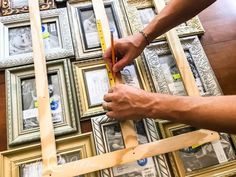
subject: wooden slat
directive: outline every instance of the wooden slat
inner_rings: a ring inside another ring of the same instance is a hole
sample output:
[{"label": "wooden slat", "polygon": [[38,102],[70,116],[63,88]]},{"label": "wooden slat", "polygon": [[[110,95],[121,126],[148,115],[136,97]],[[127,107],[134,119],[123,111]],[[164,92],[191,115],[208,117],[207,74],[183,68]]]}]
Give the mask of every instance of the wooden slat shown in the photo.
[{"label": "wooden slat", "polygon": [[[105,39],[106,48],[107,47],[111,46],[111,40],[109,24],[108,19],[106,14],[104,5],[102,0],[92,0],[93,5],[95,14],[96,20],[100,20],[102,25],[103,35]],[[129,147],[138,145],[137,136],[136,132],[135,131],[133,121],[124,121],[120,123],[126,149],[128,147]],[[118,84],[122,83],[121,75],[118,73],[117,72],[115,81],[117,85]]]},{"label": "wooden slat", "polygon": [[178,150],[196,144],[202,144],[219,139],[218,133],[207,131],[209,130],[200,130],[192,132],[172,137],[149,143],[127,148],[109,153],[96,156],[65,164],[58,166],[51,172],[51,177],[53,177],[76,176],[104,169],[109,168],[131,162],[141,159],[150,157],[170,152]]},{"label": "wooden slat", "polygon": [[[189,96],[200,96],[200,94],[193,75],[192,73],[185,54],[183,49],[179,38],[175,29],[172,29],[166,33],[167,40],[170,48],[174,57],[178,67],[186,90]],[[165,7],[165,3],[164,0],[153,0],[155,6],[159,13]]]},{"label": "wooden slat", "polygon": [[47,73],[45,57],[43,41],[41,29],[41,23],[39,9],[39,5],[38,1],[33,0],[29,0],[29,5],[30,19],[32,39],[33,51],[35,74],[36,87],[39,106],[38,109],[39,116],[38,114],[39,120],[40,129],[41,143],[42,151],[43,169],[44,175],[49,170],[56,166],[57,164],[56,149],[54,133],[52,120],[51,113],[49,97],[48,86]]}]

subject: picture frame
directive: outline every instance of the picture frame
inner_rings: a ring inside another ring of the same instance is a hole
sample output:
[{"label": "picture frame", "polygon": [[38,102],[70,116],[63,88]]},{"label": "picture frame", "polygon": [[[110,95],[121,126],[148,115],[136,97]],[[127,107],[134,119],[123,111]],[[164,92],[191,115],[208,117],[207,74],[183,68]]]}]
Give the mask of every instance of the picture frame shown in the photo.
[{"label": "picture frame", "polygon": [[[41,177],[42,169],[41,170],[42,160],[41,147],[39,143],[34,145],[28,146],[21,148],[16,148],[18,149],[4,151],[0,153],[0,162],[1,168],[0,177],[19,177],[34,176],[39,175],[36,177]],[[91,133],[85,133],[87,134],[77,135],[73,136],[56,140],[57,146],[57,151],[58,165],[74,161],[80,159],[90,157],[95,155],[94,145],[93,138]],[[96,173],[89,173],[91,174],[82,175],[85,177],[97,177]],[[33,171],[33,175],[32,174]]]},{"label": "picture frame", "polygon": [[[6,79],[7,111],[7,126],[8,142],[8,146],[11,147],[18,145],[22,145],[26,143],[31,143],[40,139],[39,124],[37,119],[38,115],[38,105],[35,84],[34,70],[33,65],[27,65],[29,66],[10,68],[12,69],[6,69],[5,74]],[[59,136],[79,132],[80,132],[80,128],[79,117],[77,107],[77,101],[74,95],[75,95],[74,85],[72,80],[70,64],[67,58],[62,60],[52,61],[47,63],[49,89],[52,120],[54,124],[55,135]]]},{"label": "picture frame", "polygon": [[[157,11],[156,11],[152,0],[144,0],[146,1],[138,0],[122,0],[123,3],[128,17],[129,23],[132,24],[130,27],[133,34],[137,33],[143,29],[154,17],[157,13]],[[205,31],[197,15],[191,19],[181,24],[175,28],[179,37],[183,37],[195,35],[200,35],[204,34]],[[165,40],[165,35],[160,35],[162,36],[157,37],[153,42]],[[166,3],[170,2],[168,1],[170,0],[166,0]],[[146,16],[143,19],[142,16]]]},{"label": "picture frame", "polygon": [[[220,176],[235,176],[236,172],[235,168],[236,160],[235,137],[235,135],[231,135],[224,133],[220,133],[220,140],[202,145],[197,145],[183,149],[178,151],[172,152],[168,154],[173,172],[174,172],[175,176],[184,177],[197,177]],[[168,122],[162,123],[158,122],[160,123],[156,123],[157,127],[159,127],[162,134],[163,138],[168,138],[180,134],[196,130],[197,129],[188,125],[181,124]]]},{"label": "picture frame", "polygon": [[[16,2],[16,0],[2,0],[2,15],[4,16],[17,14],[24,13],[28,13],[29,11],[28,2],[27,0],[23,0]],[[54,0],[40,0],[39,2],[39,6],[40,10],[46,10],[56,8],[56,6]]]},{"label": "picture frame", "polygon": [[[82,120],[90,119],[91,116],[101,114],[105,112],[102,107],[104,93],[105,95],[110,87],[110,85],[107,70],[103,58],[95,58],[97,59],[85,60],[72,63],[73,67],[75,81],[77,96],[79,104],[80,114]],[[124,83],[128,85],[132,86],[146,90],[149,90],[149,87],[147,85],[147,81],[142,72],[137,60],[132,64],[127,66],[121,71],[121,75]]]},{"label": "picture frame", "polygon": [[[149,46],[144,50],[143,55],[143,59],[151,76],[153,83],[156,92],[175,95],[186,95],[187,93],[185,89],[182,81],[181,76],[174,60],[171,54],[170,50],[166,41],[154,43]],[[181,42],[191,69],[193,73],[195,80],[200,92],[201,96],[222,95],[222,92],[217,80],[205,53],[197,36],[192,36],[190,37],[181,38]],[[163,59],[163,61],[160,60]]]},{"label": "picture frame", "polygon": [[[93,133],[95,142],[96,151],[98,155],[110,152],[124,148],[124,143],[122,138],[122,134],[120,126],[118,122],[108,118],[106,115],[102,115],[91,118],[91,120],[93,129]],[[101,177],[107,176],[116,177],[126,175],[128,174],[132,176],[161,176],[166,177],[171,176],[169,169],[167,160],[165,155],[159,155],[154,157],[140,160],[140,161],[130,163],[108,169],[102,170],[100,172]],[[142,119],[144,120],[136,121],[135,124],[136,130],[138,135],[139,143],[145,143],[153,141],[157,141],[160,138],[157,132],[154,121],[151,119]]]},{"label": "picture frame", "polygon": [[[80,1],[76,1],[70,0],[67,4],[70,21],[72,27],[73,43],[74,41],[76,59],[81,60],[99,57],[101,57],[102,53],[97,29],[95,16],[93,10],[92,2],[89,0]],[[114,37],[115,39],[127,36],[130,32],[128,31],[126,22],[127,22],[125,15],[124,17],[124,12],[121,5],[120,6],[120,1],[116,0],[104,0],[104,4],[105,8],[109,21],[110,28],[112,28],[114,32]]]},{"label": "picture frame", "polygon": [[[30,26],[29,13],[14,15],[10,16],[0,17],[0,38],[5,39],[0,41],[1,48],[0,49],[0,69],[16,66],[24,65],[33,63],[32,52],[32,43]],[[72,58],[74,55],[73,45],[72,41],[68,16],[66,8],[59,8],[61,9],[56,9],[44,11],[40,12],[42,20],[42,33],[44,40],[45,51],[47,60],[59,59],[64,58]],[[18,32],[21,35],[17,35]]]}]

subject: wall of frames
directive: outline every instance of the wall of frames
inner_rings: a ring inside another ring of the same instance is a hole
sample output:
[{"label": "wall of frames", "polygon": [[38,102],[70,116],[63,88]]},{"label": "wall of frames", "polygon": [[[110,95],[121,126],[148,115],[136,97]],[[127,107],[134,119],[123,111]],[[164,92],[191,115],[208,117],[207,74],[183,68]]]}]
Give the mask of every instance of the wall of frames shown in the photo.
[{"label": "wall of frames", "polygon": [[[42,22],[42,32],[47,62],[51,114],[58,147],[58,165],[95,155],[118,150],[124,148],[124,141],[120,126],[117,122],[108,118],[102,108],[103,96],[110,87],[106,68],[103,60],[96,22],[91,0],[70,0],[66,1],[40,0],[40,6]],[[35,77],[33,67],[32,45],[27,0],[2,0],[2,5],[0,11],[0,70],[4,70],[6,79],[7,121],[8,151],[1,152],[0,161],[0,177],[24,177],[31,176],[40,177],[42,173],[42,167],[39,140],[38,105],[35,87]],[[236,175],[236,140],[235,136],[220,132],[220,141],[190,147],[175,152],[146,159],[90,174],[83,176],[120,177],[131,176],[156,177],[231,176]],[[164,35],[154,40],[134,62],[124,68],[121,72],[124,83],[147,91],[176,95],[187,95],[181,76],[165,37]],[[176,27],[183,48],[201,96],[215,96],[223,94],[198,37],[204,34],[204,30],[198,17],[194,18]],[[114,38],[121,38],[136,33],[145,27],[157,14],[152,0],[103,0],[110,27],[114,29]],[[140,145],[146,143],[192,131],[197,128],[158,119],[154,120],[147,118],[134,123]],[[85,128],[83,122],[87,122],[92,128],[92,132],[82,133]]]}]

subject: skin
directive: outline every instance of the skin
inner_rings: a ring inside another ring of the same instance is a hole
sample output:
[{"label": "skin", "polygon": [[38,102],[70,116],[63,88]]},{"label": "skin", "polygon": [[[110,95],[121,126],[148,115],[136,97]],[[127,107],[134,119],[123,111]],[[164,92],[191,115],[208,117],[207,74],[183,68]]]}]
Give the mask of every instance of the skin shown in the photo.
[{"label": "skin", "polygon": [[[107,94],[104,95],[104,99],[103,108],[107,110],[107,116],[117,120],[126,120],[130,119],[135,120],[141,119],[147,117],[155,119],[163,119],[191,125],[196,127],[231,133],[236,133],[236,95],[228,96],[197,97],[183,96],[175,96],[156,93],[150,93],[140,89],[135,88],[122,84],[118,84],[109,90]],[[198,0],[198,3],[194,0],[172,0],[172,2],[167,6],[147,25],[143,31],[148,35],[148,40],[150,41],[172,28],[196,15],[214,2],[216,0]],[[119,60],[113,67],[113,72],[117,72],[130,63],[138,56],[139,56],[148,43],[142,35],[139,33],[126,38],[120,39],[115,42],[115,47],[116,55]],[[109,65],[111,61],[111,50],[109,47],[104,54],[104,59]]]}]

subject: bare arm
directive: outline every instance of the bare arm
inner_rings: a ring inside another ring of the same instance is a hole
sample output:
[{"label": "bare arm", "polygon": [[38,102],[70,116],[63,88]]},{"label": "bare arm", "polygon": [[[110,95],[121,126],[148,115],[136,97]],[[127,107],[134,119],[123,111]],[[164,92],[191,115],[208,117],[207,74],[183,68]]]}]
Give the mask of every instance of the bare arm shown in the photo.
[{"label": "bare arm", "polygon": [[[172,0],[169,5],[168,5],[147,25],[143,31],[147,34],[149,42],[151,41],[165,32],[179,24],[193,17],[211,4],[217,0]],[[139,56],[145,47],[146,47],[147,43],[144,37],[139,33],[135,34],[135,35],[120,39],[116,41],[115,45],[116,55],[119,60],[113,67],[113,71],[116,72],[120,70],[124,67],[132,62],[135,58]],[[110,64],[111,58],[111,50],[109,47],[103,55],[105,61]]]},{"label": "bare arm", "polygon": [[144,31],[148,36],[150,41],[161,35],[169,30],[174,27],[186,21],[195,16],[200,12],[216,1],[217,0],[197,0],[199,1],[193,0],[172,0],[160,13],[160,14],[155,17],[146,27]]},{"label": "bare arm", "polygon": [[110,110],[107,113],[108,116],[119,120],[132,119],[134,120],[143,118],[148,117],[155,119],[162,119],[188,124],[196,127],[210,129],[219,131],[223,132],[227,132],[236,134],[236,96],[226,96],[204,97],[199,97],[177,96],[167,95],[156,93],[152,93],[146,92],[142,90],[130,87],[126,85],[117,85],[112,89],[112,93],[109,93],[104,96],[104,100],[106,101],[103,105],[104,108]]}]

